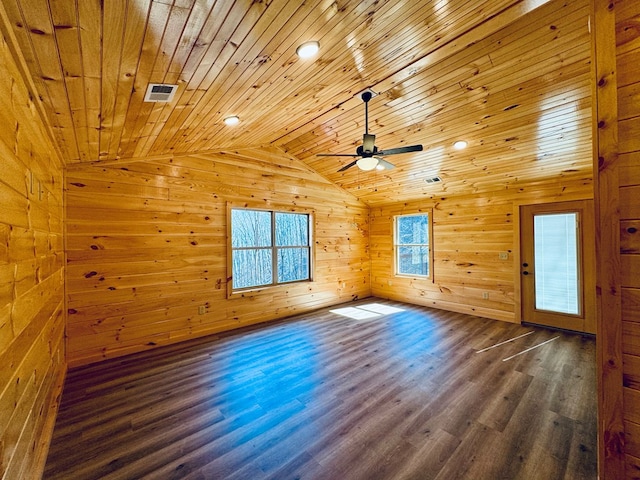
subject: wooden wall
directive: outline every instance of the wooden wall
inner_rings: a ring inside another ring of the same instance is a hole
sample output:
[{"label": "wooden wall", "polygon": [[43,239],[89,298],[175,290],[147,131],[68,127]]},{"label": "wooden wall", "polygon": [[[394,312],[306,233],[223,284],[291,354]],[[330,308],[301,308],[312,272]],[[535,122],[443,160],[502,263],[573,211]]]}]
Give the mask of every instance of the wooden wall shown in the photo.
[{"label": "wooden wall", "polygon": [[[195,337],[281,317],[370,295],[369,230],[368,207],[279,150],[267,148],[152,159],[104,166],[79,166],[68,169],[66,181],[67,221],[68,360],[70,365],[81,365]],[[253,296],[226,299],[227,276],[226,205],[230,201],[263,205],[306,208],[315,211],[315,273],[313,282],[274,287]],[[198,306],[206,306],[206,314],[198,314]]]},{"label": "wooden wall", "polygon": [[[376,296],[506,321],[520,322],[519,205],[587,199],[593,198],[592,178],[565,176],[543,182],[476,196],[440,197],[405,203],[396,203],[372,208],[371,219],[372,294]],[[393,215],[419,212],[425,209],[433,209],[433,281],[398,277],[393,277]],[[508,252],[508,260],[499,260],[499,252]],[[482,298],[486,291],[488,298]]]},{"label": "wooden wall", "polygon": [[618,183],[620,222],[620,277],[622,317],[622,335],[624,402],[625,451],[627,458],[627,478],[640,479],[640,29],[640,2],[619,1],[616,10],[618,93]]},{"label": "wooden wall", "polygon": [[65,372],[63,287],[64,269],[62,167],[59,156],[49,139],[49,134],[22,74],[20,59],[10,49],[6,25],[0,8],[0,169],[0,475],[3,479],[38,479],[43,468]]},{"label": "wooden wall", "polygon": [[597,229],[598,287],[598,329],[597,358],[598,362],[599,476],[602,480],[640,479],[640,232],[640,99],[640,2],[627,0],[593,0],[594,101],[595,113],[594,155]]}]

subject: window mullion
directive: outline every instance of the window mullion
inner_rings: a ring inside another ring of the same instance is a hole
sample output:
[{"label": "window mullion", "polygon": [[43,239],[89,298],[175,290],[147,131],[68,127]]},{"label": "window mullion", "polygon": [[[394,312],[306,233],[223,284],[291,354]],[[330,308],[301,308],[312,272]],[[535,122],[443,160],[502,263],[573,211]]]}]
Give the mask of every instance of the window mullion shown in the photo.
[{"label": "window mullion", "polygon": [[278,260],[276,240],[276,212],[272,210],[271,215],[272,220],[271,224],[272,230],[271,234],[272,256],[272,263],[273,267],[272,276],[272,281],[273,285],[278,284]]}]

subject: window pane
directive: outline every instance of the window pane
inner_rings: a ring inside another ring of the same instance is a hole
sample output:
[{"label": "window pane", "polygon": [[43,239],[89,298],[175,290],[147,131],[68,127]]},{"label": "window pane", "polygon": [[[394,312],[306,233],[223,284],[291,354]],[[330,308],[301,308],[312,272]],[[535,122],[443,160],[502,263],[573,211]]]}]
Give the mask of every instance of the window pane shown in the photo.
[{"label": "window pane", "polygon": [[283,213],[276,213],[276,246],[306,246],[309,244],[308,235],[309,225],[308,227],[309,216],[305,214]]},{"label": "window pane", "polygon": [[535,293],[536,309],[572,314],[579,314],[579,289],[577,229],[577,212],[566,214],[550,214],[538,215],[534,216],[535,280]]},{"label": "window pane", "polygon": [[233,265],[233,288],[242,288],[272,284],[273,280],[272,249],[250,249],[248,250],[237,250],[233,251],[232,261]]},{"label": "window pane", "polygon": [[399,274],[407,274],[429,276],[429,249],[425,246],[398,246],[398,257],[397,262]]},{"label": "window pane", "polygon": [[277,252],[278,260],[278,282],[289,282],[309,279],[309,248],[279,248]]},{"label": "window pane", "polygon": [[271,213],[266,211],[249,210],[241,209],[232,209],[231,215],[232,229],[232,248],[245,247],[266,247],[271,246]]},{"label": "window pane", "polygon": [[398,244],[421,244],[428,245],[428,215],[414,215],[397,217],[397,240]]}]

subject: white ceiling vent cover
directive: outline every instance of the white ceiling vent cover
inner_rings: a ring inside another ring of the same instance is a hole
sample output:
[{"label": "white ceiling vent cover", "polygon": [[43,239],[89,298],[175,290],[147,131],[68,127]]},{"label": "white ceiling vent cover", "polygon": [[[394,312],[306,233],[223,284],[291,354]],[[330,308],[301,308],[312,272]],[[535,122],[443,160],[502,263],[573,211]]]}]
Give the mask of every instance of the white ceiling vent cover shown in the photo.
[{"label": "white ceiling vent cover", "polygon": [[176,91],[177,91],[178,85],[164,84],[149,84],[147,88],[146,93],[144,99],[145,102],[170,102],[173,98]]}]

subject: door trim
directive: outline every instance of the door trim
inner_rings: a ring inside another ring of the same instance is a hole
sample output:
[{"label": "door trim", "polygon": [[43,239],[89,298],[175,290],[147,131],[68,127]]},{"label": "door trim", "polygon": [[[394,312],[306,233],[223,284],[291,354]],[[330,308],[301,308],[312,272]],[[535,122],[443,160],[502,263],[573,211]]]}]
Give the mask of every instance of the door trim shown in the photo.
[{"label": "door trim", "polygon": [[[594,334],[596,330],[596,302],[595,287],[596,283],[595,234],[595,228],[594,205],[593,200],[577,200],[573,201],[526,205],[520,205],[519,224],[520,257],[518,265],[518,269],[520,292],[520,314],[521,322],[540,324],[546,326]],[[579,212],[580,226],[579,250],[580,254],[579,262],[581,275],[580,283],[582,288],[581,296],[582,300],[582,310],[580,315],[544,314],[540,311],[535,311],[532,278],[523,276],[523,263],[533,263],[532,253],[527,249],[532,248],[531,242],[526,239],[524,235],[531,235],[533,231],[533,218],[534,214],[559,213],[564,212]]]}]

